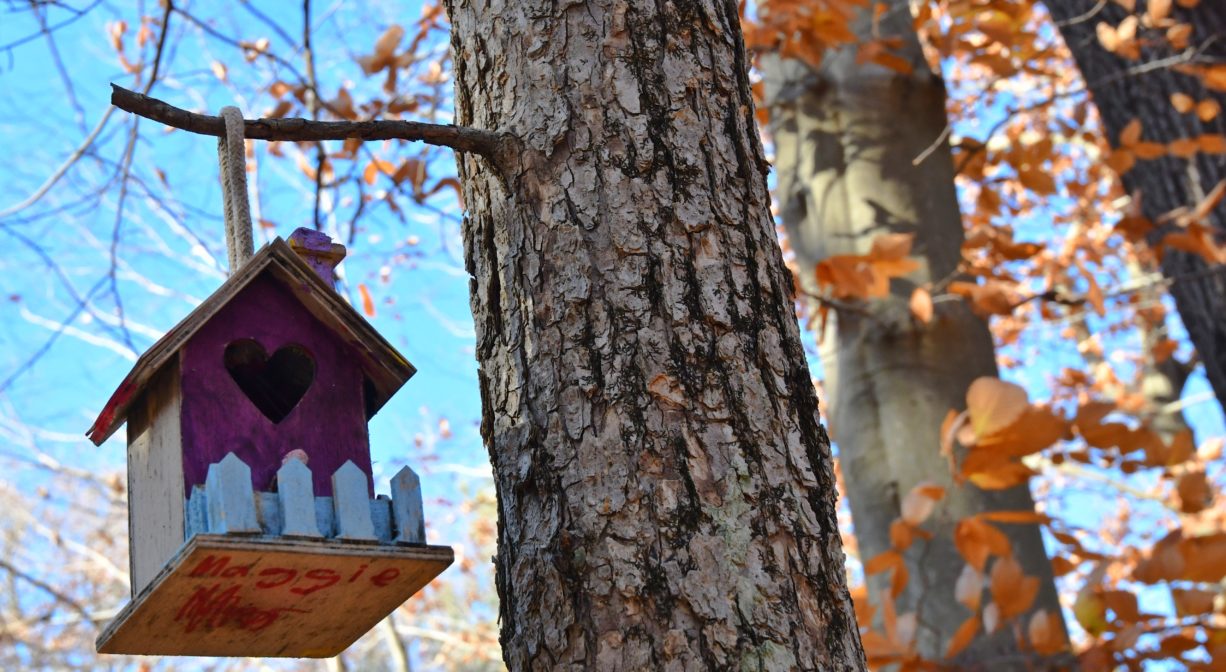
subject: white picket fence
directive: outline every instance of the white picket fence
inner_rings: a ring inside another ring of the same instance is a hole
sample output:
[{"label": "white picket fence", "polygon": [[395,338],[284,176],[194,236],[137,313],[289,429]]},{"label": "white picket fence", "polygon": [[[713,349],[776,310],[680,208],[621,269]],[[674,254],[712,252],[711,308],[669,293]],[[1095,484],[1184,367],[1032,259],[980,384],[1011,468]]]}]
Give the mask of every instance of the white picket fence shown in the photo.
[{"label": "white picket fence", "polygon": [[348,542],[425,544],[422,497],[418,475],[406,465],[391,481],[392,496],[379,495],[373,500],[368,498],[367,476],[349,460],[332,475],[333,497],[315,497],[311,471],[306,464],[296,459],[289,459],[276,474],[276,492],[254,492],[250,468],[232,452],[219,462],[210,465],[205,485],[194,487],[186,503],[185,539],[201,533],[220,534],[268,535],[304,539],[334,539]]}]

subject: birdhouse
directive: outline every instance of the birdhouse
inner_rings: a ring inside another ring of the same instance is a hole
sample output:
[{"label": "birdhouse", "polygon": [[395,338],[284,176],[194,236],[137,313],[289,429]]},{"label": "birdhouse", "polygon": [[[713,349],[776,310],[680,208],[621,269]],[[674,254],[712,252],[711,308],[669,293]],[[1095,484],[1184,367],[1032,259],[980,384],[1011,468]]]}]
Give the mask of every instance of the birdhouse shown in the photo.
[{"label": "birdhouse", "polygon": [[390,482],[391,497],[374,493],[367,422],[413,374],[416,369],[333,290],[333,268],[345,251],[322,234],[299,228],[288,242],[278,239],[263,248],[139,359],[87,433],[99,445],[127,422],[131,600],[101,634],[96,645],[102,653],[171,655],[326,657],[338,654],[450,565],[454,557],[451,547],[425,545],[421,493],[416,474],[406,467]]}]

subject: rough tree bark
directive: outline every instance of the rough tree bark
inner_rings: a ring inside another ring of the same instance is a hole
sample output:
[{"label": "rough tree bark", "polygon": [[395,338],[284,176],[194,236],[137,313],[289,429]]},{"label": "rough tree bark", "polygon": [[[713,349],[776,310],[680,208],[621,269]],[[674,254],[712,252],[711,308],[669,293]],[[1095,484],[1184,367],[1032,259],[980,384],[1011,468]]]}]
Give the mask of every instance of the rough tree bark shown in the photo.
[{"label": "rough tree bark", "polygon": [[[1125,60],[1103,49],[1095,29],[1101,21],[1115,27],[1129,14],[1115,3],[1100,3],[1095,0],[1062,0],[1046,4],[1080,69],[1098,109],[1109,139],[1116,144],[1124,127],[1134,118],[1142,120],[1144,140],[1161,143],[1226,131],[1226,116],[1203,122],[1194,114],[1180,114],[1170,103],[1171,94],[1184,93],[1199,101],[1211,97],[1226,109],[1226,92],[1206,89],[1201,79],[1175,71],[1171,66],[1181,62],[1226,63],[1226,2],[1203,0],[1192,9],[1174,5],[1171,17],[1194,26],[1189,48],[1181,55],[1160,47],[1145,48],[1139,61]],[[1215,272],[1200,256],[1172,249],[1166,251],[1162,264],[1163,275],[1170,280],[1176,306],[1220,405],[1226,411],[1226,274],[1219,265]],[[1226,176],[1226,159],[1220,154],[1197,154],[1192,160],[1170,157],[1140,161],[1121,177],[1127,191],[1140,197],[1142,213],[1152,221],[1181,206],[1194,206]],[[1208,220],[1218,231],[1226,232],[1226,208],[1218,206]],[[1147,2],[1139,2],[1135,12],[1145,14]]]},{"label": "rough tree bark", "polygon": [[504,658],[511,669],[863,669],[863,655],[845,582],[828,440],[821,428],[792,305],[792,284],[775,238],[735,2],[728,0],[509,2],[450,0],[458,124],[513,134],[522,141],[517,156],[496,163],[466,155],[459,163],[467,210],[464,227],[484,413],[482,430],[494,467],[499,505],[499,550],[496,562]]},{"label": "rough tree bark", "polygon": [[[924,61],[906,0],[892,0],[880,23],[880,34],[904,38],[899,54],[915,66],[912,74],[904,75],[874,64],[857,65],[855,46],[829,52],[817,71],[797,61],[768,60],[764,65],[778,180],[777,193],[789,240],[796,253],[801,287],[816,294],[815,263],[835,254],[867,254],[873,238],[882,233],[912,233],[922,269],[893,284],[890,297],[865,303],[866,314],[843,310],[832,316],[820,348],[834,433],[861,558],[867,560],[891,548],[890,523],[900,515],[900,500],[919,482],[932,481],[948,486],[948,495],[926,527],[937,534],[930,543],[917,543],[905,554],[911,581],[897,603],[898,613],[919,611],[917,650],[930,659],[941,659],[953,633],[971,613],[954,599],[954,585],[964,564],[953,543],[953,526],[962,517],[993,510],[1034,510],[1027,486],[994,493],[952,483],[948,465],[939,452],[941,423],[950,408],[964,408],[967,388],[976,377],[997,375],[994,347],[986,325],[961,302],[938,303],[933,321],[924,326],[912,317],[907,303],[915,285],[950,277],[960,260],[963,234],[950,151],[942,139],[946,123],[944,82]],[[1039,576],[1042,586],[1034,607],[1060,614],[1050,563],[1036,526],[1005,526],[1016,556],[1028,574]],[[1034,664],[1007,628],[990,637],[981,637],[960,659],[971,668],[1034,669]],[[879,607],[888,584],[888,574],[870,579],[870,602]],[[872,27],[865,14],[852,27],[867,40]],[[936,142],[938,146],[918,165],[912,163]]]}]

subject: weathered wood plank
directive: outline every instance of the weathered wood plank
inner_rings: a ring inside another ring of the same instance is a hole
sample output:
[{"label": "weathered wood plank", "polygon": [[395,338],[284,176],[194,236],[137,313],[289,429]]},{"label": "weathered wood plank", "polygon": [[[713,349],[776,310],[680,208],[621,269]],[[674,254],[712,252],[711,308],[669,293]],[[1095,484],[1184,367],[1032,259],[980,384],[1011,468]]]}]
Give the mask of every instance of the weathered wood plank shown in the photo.
[{"label": "weathered wood plank", "polygon": [[186,509],[185,540],[196,534],[203,534],[208,532],[207,519],[207,505],[205,492],[203,486],[196,486],[191,489],[191,494],[186,503]]},{"label": "weathered wood plank", "polygon": [[336,542],[205,535],[196,535],[179,551],[140,597],[127,605],[103,631],[97,642],[98,652],[113,654],[285,657],[329,657],[338,654],[454,562],[451,547],[357,546]]},{"label": "weathered wood plank", "polygon": [[369,502],[375,537],[381,543],[391,543],[393,539],[393,529],[391,509],[391,500],[385,495],[381,494]]},{"label": "weathered wood plank", "polygon": [[165,563],[183,543],[185,535],[184,504],[180,426],[179,361],[174,360],[158,373],[142,395],[134,403],[128,431],[128,472],[130,568],[132,595],[137,595],[157,574]]},{"label": "weathered wood plank", "polygon": [[395,540],[400,543],[425,544],[423,501],[419,477],[410,467],[404,466],[391,480],[392,499],[397,531]]},{"label": "weathered wood plank", "polygon": [[367,475],[351,461],[346,461],[332,476],[333,496],[337,530],[336,538],[349,541],[377,541],[371,516],[370,500],[368,496],[369,489]]},{"label": "weathered wood plank", "polygon": [[208,508],[208,521],[210,532],[224,534],[259,534],[261,530],[256,513],[250,468],[232,452],[219,462],[209,467],[205,485]]},{"label": "weathered wood plank", "polygon": [[277,472],[277,485],[281,506],[281,511],[284,523],[281,535],[292,537],[317,538],[321,536],[317,521],[312,476],[310,470],[306,464],[296,459],[288,459]]}]

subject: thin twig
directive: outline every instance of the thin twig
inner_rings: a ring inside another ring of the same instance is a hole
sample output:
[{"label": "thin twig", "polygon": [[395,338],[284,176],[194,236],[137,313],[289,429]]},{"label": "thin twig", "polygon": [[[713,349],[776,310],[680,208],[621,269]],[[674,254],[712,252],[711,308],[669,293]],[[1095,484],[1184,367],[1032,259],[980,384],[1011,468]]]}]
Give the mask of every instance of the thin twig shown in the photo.
[{"label": "thin twig", "polygon": [[90,612],[79,602],[69,597],[49,584],[36,577],[21,570],[5,559],[0,559],[0,568],[8,572],[15,577],[39,589],[79,614],[83,619],[92,620]]},{"label": "thin twig", "polygon": [[1098,14],[1106,7],[1108,0],[1098,0],[1095,6],[1083,14],[1069,19],[1054,22],[1056,25],[1061,27],[1075,25],[1089,20],[1093,18]]},{"label": "thin twig", "polygon": [[115,107],[109,106],[94,128],[83,141],[37,190],[23,201],[0,211],[0,219],[6,218],[23,210],[33,205],[46,195],[50,190],[83,155],[87,152],[106,125]]}]

